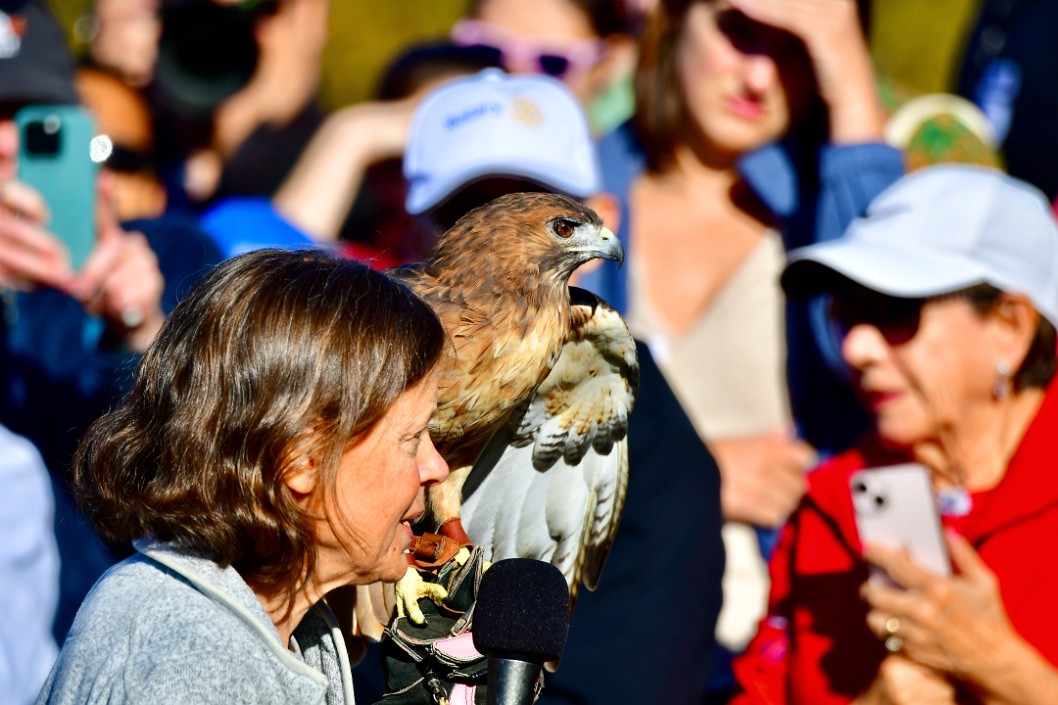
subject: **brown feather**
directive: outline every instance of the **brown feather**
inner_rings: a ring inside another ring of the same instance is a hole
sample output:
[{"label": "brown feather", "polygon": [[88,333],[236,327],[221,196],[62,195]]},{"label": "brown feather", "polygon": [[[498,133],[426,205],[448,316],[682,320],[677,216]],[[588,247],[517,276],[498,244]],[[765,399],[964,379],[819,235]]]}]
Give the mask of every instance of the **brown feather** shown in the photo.
[{"label": "brown feather", "polygon": [[[453,470],[471,465],[511,411],[535,389],[550,371],[570,330],[569,276],[584,258],[575,256],[551,228],[557,218],[603,227],[596,213],[572,199],[552,194],[508,194],[468,213],[440,238],[433,254],[418,266],[392,271],[434,307],[452,341],[441,362],[438,412],[430,434]],[[445,519],[455,509],[447,508],[436,519]]]}]

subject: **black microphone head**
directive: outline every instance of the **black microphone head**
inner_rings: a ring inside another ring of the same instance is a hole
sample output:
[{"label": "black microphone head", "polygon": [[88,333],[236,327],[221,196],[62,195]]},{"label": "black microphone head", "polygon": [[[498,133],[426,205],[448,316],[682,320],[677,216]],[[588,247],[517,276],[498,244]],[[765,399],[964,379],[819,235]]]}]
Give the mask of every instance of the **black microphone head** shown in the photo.
[{"label": "black microphone head", "polygon": [[482,576],[474,609],[472,634],[475,647],[482,654],[501,652],[536,658],[541,663],[559,658],[563,652],[568,634],[570,615],[570,603],[568,586],[562,573],[549,563],[535,559],[515,558],[495,562]]}]

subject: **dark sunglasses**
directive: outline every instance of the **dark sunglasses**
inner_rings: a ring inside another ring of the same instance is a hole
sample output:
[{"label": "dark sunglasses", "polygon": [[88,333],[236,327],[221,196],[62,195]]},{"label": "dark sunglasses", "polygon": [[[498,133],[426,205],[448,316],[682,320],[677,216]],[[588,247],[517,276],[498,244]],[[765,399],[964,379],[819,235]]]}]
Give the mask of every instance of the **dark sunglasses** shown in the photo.
[{"label": "dark sunglasses", "polygon": [[899,298],[884,295],[865,289],[859,291],[844,291],[834,294],[830,299],[829,315],[837,330],[841,340],[857,325],[868,325],[877,329],[890,344],[899,344],[909,341],[916,335],[920,323],[922,307],[929,299],[919,298]]},{"label": "dark sunglasses", "polygon": [[985,285],[978,285],[930,297],[910,298],[893,297],[856,285],[850,285],[836,291],[830,298],[829,315],[841,339],[856,325],[866,324],[875,327],[891,345],[909,342],[917,333],[920,325],[922,308],[928,303],[954,299],[964,299],[981,312],[995,305],[1001,293],[998,289]]}]

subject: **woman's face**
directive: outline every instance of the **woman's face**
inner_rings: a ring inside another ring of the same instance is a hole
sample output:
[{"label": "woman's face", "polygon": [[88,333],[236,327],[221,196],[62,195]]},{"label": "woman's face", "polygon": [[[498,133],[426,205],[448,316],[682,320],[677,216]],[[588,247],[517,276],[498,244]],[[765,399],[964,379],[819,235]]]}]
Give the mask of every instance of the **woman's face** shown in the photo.
[{"label": "woman's face", "polygon": [[346,449],[341,459],[334,490],[326,505],[328,521],[321,523],[319,541],[322,570],[325,554],[333,554],[349,578],[342,582],[360,584],[378,581],[395,581],[403,577],[407,566],[404,554],[413,536],[408,523],[424,513],[424,487],[444,481],[448,474],[448,467],[431,442],[427,428],[437,406],[437,378],[432,374],[405,392],[370,431]]},{"label": "woman's face", "polygon": [[792,34],[752,21],[724,1],[692,3],[685,16],[676,51],[678,75],[689,119],[698,129],[706,145],[728,156],[738,156],[783,136],[811,98],[814,82],[810,64],[802,44]]},{"label": "woman's face", "polygon": [[997,363],[1003,357],[994,344],[991,316],[979,314],[965,298],[956,297],[927,300],[919,309],[917,304],[872,293],[856,302],[842,301],[843,306],[870,312],[848,327],[842,346],[843,357],[852,368],[857,389],[876,422],[876,428],[883,441],[904,448],[923,441],[948,441],[965,431],[967,421],[975,412],[992,403]]}]

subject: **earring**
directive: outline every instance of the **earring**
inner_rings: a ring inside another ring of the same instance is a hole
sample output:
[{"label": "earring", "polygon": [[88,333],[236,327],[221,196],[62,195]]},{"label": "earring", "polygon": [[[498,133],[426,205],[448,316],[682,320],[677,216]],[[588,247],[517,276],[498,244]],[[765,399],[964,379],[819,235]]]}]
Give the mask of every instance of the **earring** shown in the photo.
[{"label": "earring", "polygon": [[1002,399],[1006,396],[1010,386],[1010,378],[1011,372],[1009,363],[1001,359],[996,366],[997,376],[993,393],[994,397],[997,401]]}]

